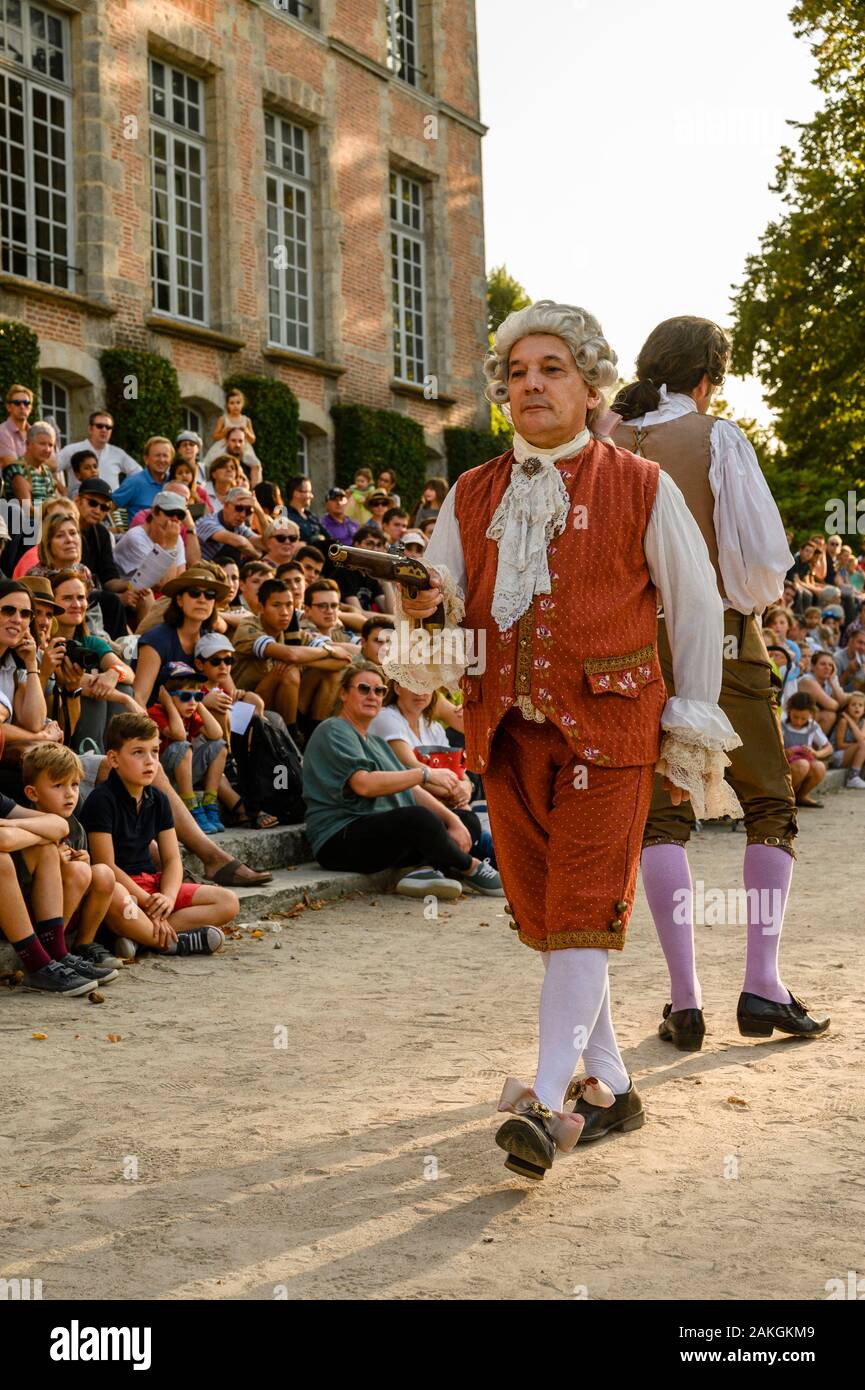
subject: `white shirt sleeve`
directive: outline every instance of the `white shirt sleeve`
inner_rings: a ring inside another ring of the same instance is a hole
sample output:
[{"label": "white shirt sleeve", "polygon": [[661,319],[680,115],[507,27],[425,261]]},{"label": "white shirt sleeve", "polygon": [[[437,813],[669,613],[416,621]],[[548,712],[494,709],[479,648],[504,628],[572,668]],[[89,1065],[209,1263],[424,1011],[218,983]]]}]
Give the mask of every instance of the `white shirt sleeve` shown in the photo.
[{"label": "white shirt sleeve", "polygon": [[712,429],[709,481],[715,499],[714,520],[719,552],[719,563],[729,603],[742,613],[761,612],[783,594],[784,579],[794,560],[789,548],[781,518],[752,446],[740,429],[731,421],[720,419]]},{"label": "white shirt sleeve", "polygon": [[369,733],[381,738],[388,742],[395,740],[402,740],[413,746],[416,741],[407,726],[404,718],[396,706],[389,706],[381,709],[369,726]]},{"label": "white shirt sleeve", "polygon": [[669,475],[660,470],[658,489],[643,543],[650,574],[661,597],[672,656],[676,695],[667,700],[661,722],[665,732],[683,731],[707,737],[711,746],[736,747],[741,742],[718,704],[722,674],[724,630],[723,606],[705,542],[680,490]]},{"label": "white shirt sleeve", "polygon": [[450,488],[442,503],[431,538],[423,557],[425,563],[433,567],[439,564],[445,564],[448,568],[462,594],[465,595],[467,579],[464,556],[458,519],[455,514],[455,500],[456,486]]}]

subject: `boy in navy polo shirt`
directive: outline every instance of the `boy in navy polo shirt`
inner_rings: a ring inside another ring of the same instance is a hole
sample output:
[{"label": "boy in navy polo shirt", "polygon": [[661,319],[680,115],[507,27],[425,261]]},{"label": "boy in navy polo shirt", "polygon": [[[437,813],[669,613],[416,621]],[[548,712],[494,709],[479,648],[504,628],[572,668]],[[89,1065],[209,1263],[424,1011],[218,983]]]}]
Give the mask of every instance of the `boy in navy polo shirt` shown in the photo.
[{"label": "boy in navy polo shirt", "polygon": [[[136,943],[176,955],[212,954],[224,943],[224,933],[218,928],[234,918],[239,910],[238,898],[229,890],[215,885],[183,883],[183,869],[170,806],[166,795],[152,784],[159,765],[159,731],[154,721],[144,714],[124,713],[111,719],[106,730],[106,756],[111,769],[106,780],[97,786],[85,802],[81,818],[88,835],[93,863],[108,864],[129,896],[122,912],[112,903],[105,922],[119,937],[117,955],[134,955]],[[155,839],[161,868],[155,873],[149,849]]]}]

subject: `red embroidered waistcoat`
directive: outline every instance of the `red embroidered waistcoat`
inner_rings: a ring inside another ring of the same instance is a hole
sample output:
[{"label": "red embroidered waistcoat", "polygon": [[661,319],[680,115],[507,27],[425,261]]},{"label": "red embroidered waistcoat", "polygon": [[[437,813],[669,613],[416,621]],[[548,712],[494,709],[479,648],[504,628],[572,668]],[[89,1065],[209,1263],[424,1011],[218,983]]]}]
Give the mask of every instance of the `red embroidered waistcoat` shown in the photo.
[{"label": "red embroidered waistcoat", "polygon": [[643,551],[643,540],[658,488],[659,465],[594,438],[579,454],[556,463],[571,500],[566,529],[548,545],[551,594],[537,595],[520,621],[503,634],[491,615],[498,559],[498,543],[484,535],[510,481],[513,450],[467,472],[457,480],[455,502],[467,573],[464,627],[474,632],[474,650],[480,654],[485,639],[485,665],[479,674],[462,677],[468,767],[482,773],[489,761],[491,740],[501,719],[519,697],[525,697],[566,735],[581,762],[612,766],[644,765],[656,762],[660,745],[660,718],[667,698],[656,650],[658,600]]}]

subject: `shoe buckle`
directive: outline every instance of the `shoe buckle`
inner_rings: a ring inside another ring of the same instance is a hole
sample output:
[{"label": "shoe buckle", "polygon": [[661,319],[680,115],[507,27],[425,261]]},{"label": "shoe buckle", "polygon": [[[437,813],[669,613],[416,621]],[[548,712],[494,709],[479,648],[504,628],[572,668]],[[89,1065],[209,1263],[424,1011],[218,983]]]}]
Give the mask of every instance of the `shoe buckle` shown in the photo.
[{"label": "shoe buckle", "polygon": [[533,1113],[546,1120],[551,1120],[555,1118],[552,1110],[543,1103],[539,1101],[533,1101],[529,1107],[529,1113]]}]

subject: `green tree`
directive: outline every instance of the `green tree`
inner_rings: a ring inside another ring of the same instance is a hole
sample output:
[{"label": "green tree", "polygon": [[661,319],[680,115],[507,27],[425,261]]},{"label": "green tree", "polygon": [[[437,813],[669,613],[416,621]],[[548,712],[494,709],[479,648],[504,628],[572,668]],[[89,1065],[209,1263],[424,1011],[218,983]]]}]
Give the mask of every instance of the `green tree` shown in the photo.
[{"label": "green tree", "polygon": [[[522,285],[511,276],[504,264],[489,270],[487,277],[488,330],[490,347],[495,333],[503,320],[512,312],[526,307],[533,301]],[[493,435],[501,437],[503,450],[509,446],[514,431],[498,406],[493,403],[490,408],[490,428]]]},{"label": "green tree", "polygon": [[784,211],[764,231],[758,253],[747,258],[744,281],[735,292],[733,369],[739,376],[755,372],[776,415],[776,432],[780,447],[768,462],[766,473],[786,520],[797,528],[825,524],[828,500],[865,484],[865,119],[865,36],[861,0],[798,0],[790,15],[797,36],[808,40],[816,63],[815,83],[826,100],[811,122],[791,124],[798,133],[798,143],[781,149],[774,188],[781,197]]},{"label": "green tree", "polygon": [[491,337],[505,318],[512,312],[528,306],[532,302],[524,287],[511,276],[504,264],[489,271],[487,277],[488,331]]}]

